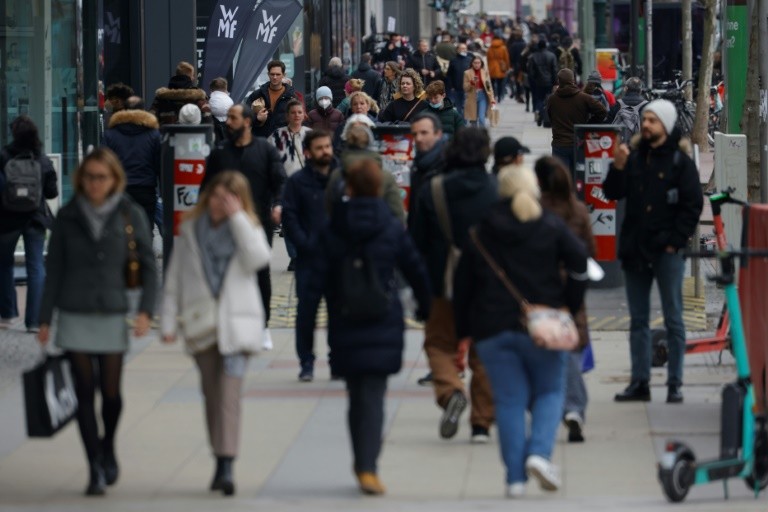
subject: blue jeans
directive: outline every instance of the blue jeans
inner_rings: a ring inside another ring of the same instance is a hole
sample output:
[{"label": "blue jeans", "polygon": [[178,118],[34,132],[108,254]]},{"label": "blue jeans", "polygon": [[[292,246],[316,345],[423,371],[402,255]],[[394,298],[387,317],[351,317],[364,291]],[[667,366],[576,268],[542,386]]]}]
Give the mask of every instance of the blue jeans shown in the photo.
[{"label": "blue jeans", "polygon": [[486,122],[486,114],[488,109],[489,103],[487,93],[483,90],[477,90],[476,94],[477,114],[477,121],[470,123],[475,126],[485,127],[487,123]]},{"label": "blue jeans", "polygon": [[652,356],[651,343],[651,334],[649,326],[650,314],[650,296],[652,284],[655,277],[659,290],[667,335],[669,355],[667,385],[682,385],[685,344],[685,330],[682,314],[683,309],[682,292],[682,285],[684,269],[684,261],[680,255],[663,253],[648,267],[641,270],[625,270],[626,293],[631,317],[630,333],[631,373],[633,381],[649,381]]},{"label": "blue jeans", "polygon": [[25,227],[11,232],[0,234],[0,318],[10,319],[18,316],[17,298],[14,280],[14,253],[19,237],[23,237],[27,277],[27,291],[25,317],[25,324],[27,328],[38,327],[38,319],[45,277],[45,270],[43,260],[43,252],[45,237],[45,230],[40,226],[29,224]]},{"label": "blue jeans", "polygon": [[566,167],[570,172],[572,177],[574,172],[574,148],[571,146],[552,146],[552,155],[560,159],[564,163]]},{"label": "blue jeans", "polygon": [[[491,383],[502,458],[506,467],[508,484],[526,481],[525,459],[534,454],[550,460],[563,409],[566,352],[550,351],[538,348],[527,334],[514,331],[505,331],[476,343],[476,348]],[[530,408],[532,416],[531,433],[527,435],[525,413]]]},{"label": "blue jeans", "polygon": [[547,96],[551,91],[552,87],[544,86],[532,85],[531,90],[533,106],[533,112],[541,112],[545,105],[545,101]]},{"label": "blue jeans", "polygon": [[314,334],[316,323],[316,318],[320,300],[310,300],[307,292],[312,274],[307,258],[312,256],[307,255],[297,256],[295,267],[296,294],[298,301],[295,325],[295,345],[298,358],[302,369],[312,369],[315,361],[314,344]]},{"label": "blue jeans", "polygon": [[465,93],[462,88],[462,90],[452,90],[448,92],[449,99],[453,102],[454,106],[457,110],[463,117],[464,113]]},{"label": "blue jeans", "polygon": [[586,419],[585,413],[588,400],[587,390],[584,382],[582,370],[583,355],[581,351],[575,351],[568,354],[566,367],[565,392],[565,398],[563,416],[570,412],[575,412],[579,414],[583,421]]}]

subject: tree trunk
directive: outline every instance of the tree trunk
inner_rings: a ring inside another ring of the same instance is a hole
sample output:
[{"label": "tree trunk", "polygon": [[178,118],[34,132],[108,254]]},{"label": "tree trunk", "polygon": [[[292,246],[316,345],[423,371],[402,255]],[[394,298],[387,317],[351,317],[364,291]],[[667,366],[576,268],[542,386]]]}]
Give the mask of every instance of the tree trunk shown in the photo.
[{"label": "tree trunk", "polygon": [[704,11],[703,30],[702,57],[699,69],[698,90],[696,101],[696,110],[695,121],[692,136],[693,142],[698,145],[702,152],[708,152],[710,148],[707,140],[710,104],[710,98],[709,94],[714,66],[716,9],[716,0],[703,0]]},{"label": "tree trunk", "polygon": [[741,132],[747,136],[747,170],[748,200],[752,202],[760,202],[761,173],[760,164],[760,129],[759,106],[760,97],[759,72],[759,44],[759,19],[757,15],[757,2],[755,2],[750,17],[750,34],[748,50],[748,59],[746,92],[741,123]]},{"label": "tree trunk", "polygon": [[[689,80],[693,78],[692,33],[692,0],[682,0],[681,4],[682,20],[683,45],[682,80]],[[687,101],[692,101],[692,85],[685,87],[685,97]]]}]

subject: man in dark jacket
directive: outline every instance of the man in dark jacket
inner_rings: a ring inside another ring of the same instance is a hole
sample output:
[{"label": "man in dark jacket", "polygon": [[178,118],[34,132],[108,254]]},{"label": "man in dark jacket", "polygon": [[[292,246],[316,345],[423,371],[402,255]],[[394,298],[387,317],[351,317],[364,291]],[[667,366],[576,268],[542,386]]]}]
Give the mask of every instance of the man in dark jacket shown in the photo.
[{"label": "man in dark jacket", "polygon": [[[212,178],[218,173],[230,170],[237,170],[244,174],[250,184],[256,211],[271,246],[275,226],[281,223],[281,203],[286,175],[279,152],[264,138],[254,136],[252,132],[253,113],[248,105],[236,104],[229,109],[226,124],[230,139],[212,151],[206,162],[206,172],[201,185],[201,190],[205,188]],[[265,325],[268,326],[270,315],[271,283],[270,269],[268,267],[258,272],[258,281],[265,312]],[[265,347],[272,341],[268,329],[265,334]]]},{"label": "man in dark jacket", "polygon": [[361,57],[361,61],[356,71],[352,74],[352,78],[359,79],[364,81],[364,85],[362,90],[372,98],[377,99],[380,97],[383,78],[380,73],[371,68],[372,57],[370,53],[364,53]]},{"label": "man in dark jacket", "polygon": [[418,50],[411,55],[408,60],[406,66],[412,68],[417,71],[421,77],[422,81],[425,86],[434,81],[442,78],[442,72],[436,56],[429,50],[429,42],[425,39],[420,39]]},{"label": "man in dark jacket", "polygon": [[398,63],[402,68],[407,60],[412,51],[412,49],[408,43],[403,41],[402,36],[396,33],[391,33],[389,42],[375,54],[375,58],[376,62],[386,62],[393,61]]},{"label": "man in dark jacket", "polygon": [[[451,168],[449,173],[432,178],[428,185],[423,186],[417,198],[416,214],[411,230],[415,243],[424,257],[430,272],[433,295],[432,310],[425,326],[425,348],[432,373],[437,404],[444,410],[440,423],[440,436],[449,439],[456,434],[460,415],[466,407],[467,401],[463,383],[459,376],[455,362],[459,341],[456,337],[451,296],[452,290],[445,286],[451,282],[445,278],[453,273],[448,267],[452,246],[461,251],[469,241],[469,228],[479,222],[493,206],[497,197],[495,185],[484,168],[490,152],[490,140],[485,129],[471,127],[460,130],[447,150],[445,158]],[[489,429],[494,417],[490,387],[483,368],[474,349],[470,349],[469,364],[472,370],[472,380],[470,386],[472,409],[471,415],[472,437],[475,442],[487,442]],[[443,201],[433,195],[433,187],[442,193]]]},{"label": "man in dark jacket", "polygon": [[591,96],[581,91],[576,85],[573,72],[569,69],[563,69],[557,74],[559,87],[556,92],[550,96],[546,106],[552,125],[552,154],[561,159],[572,172],[574,168],[574,125],[603,121],[607,112],[606,108]]},{"label": "man in dark jacket", "polygon": [[458,56],[450,62],[446,76],[445,84],[450,98],[459,113],[463,116],[465,99],[465,92],[463,87],[464,73],[470,66],[474,56],[468,52],[466,43],[460,43],[457,47]]},{"label": "man in dark jacket", "polygon": [[251,94],[246,101],[247,105],[251,108],[257,106],[259,110],[253,125],[254,135],[265,138],[269,136],[277,129],[287,125],[287,105],[293,99],[297,98],[293,87],[284,83],[286,65],[277,59],[267,64],[269,81]]},{"label": "man in dark jacket", "polygon": [[103,145],[115,152],[123,166],[127,180],[126,193],[130,196],[140,205],[147,215],[149,226],[154,225],[156,205],[158,197],[157,193],[161,162],[161,137],[158,129],[159,124],[155,116],[142,110],[123,110],[110,117],[109,128],[104,132]]},{"label": "man in dark jacket", "polygon": [[416,151],[410,175],[410,200],[408,206],[408,229],[412,231],[416,215],[416,205],[424,184],[428,184],[431,178],[445,170],[445,150],[446,144],[441,120],[433,112],[422,112],[415,116],[411,126],[411,131]]},{"label": "man in dark jacket", "polygon": [[550,94],[557,78],[558,68],[557,60],[553,53],[547,51],[547,44],[544,39],[540,39],[537,48],[528,58],[527,71],[533,99],[533,108],[536,118],[537,124],[541,125],[541,117],[546,97]]},{"label": "man in dark jacket", "polygon": [[638,77],[631,77],[626,82],[624,86],[624,93],[620,100],[610,109],[605,121],[609,124],[613,124],[616,117],[619,111],[626,106],[631,107],[638,107],[642,108],[641,106],[648,102],[642,94],[643,83]]},{"label": "man in dark jacket", "polygon": [[443,31],[441,35],[441,41],[435,45],[435,52],[438,57],[449,62],[457,56],[457,49],[454,43],[453,43],[451,34],[447,31]]},{"label": "man in dark jacket", "polygon": [[157,89],[155,98],[149,111],[156,116],[161,126],[169,124],[177,124],[179,112],[183,106],[190,103],[196,105],[201,111],[204,123],[213,123],[205,91],[197,87],[197,79],[195,69],[190,63],[181,61],[177,66],[176,74],[172,76],[167,87]]},{"label": "man in dark jacket", "polygon": [[631,316],[630,349],[632,368],[630,385],[615,397],[615,401],[650,401],[651,336],[649,326],[649,306],[652,283],[655,278],[660,293],[669,349],[667,403],[679,403],[684,400],[681,392],[685,346],[685,329],[682,313],[682,282],[685,265],[681,252],[696,229],[703,206],[703,199],[699,174],[693,161],[681,148],[690,149],[690,143],[681,145],[681,137],[675,126],[677,115],[674,104],[666,100],[657,100],[648,104],[643,111],[641,135],[635,137],[632,151],[625,143],[620,146],[603,185],[605,196],[613,200],[626,199],[625,215],[620,234],[618,254],[624,270],[627,297]]},{"label": "man in dark jacket", "polygon": [[300,365],[299,381],[308,382],[313,380],[315,355],[314,350],[314,340],[315,322],[319,301],[310,301],[307,291],[311,277],[311,266],[316,243],[326,221],[327,217],[324,205],[325,190],[327,186],[331,169],[337,166],[333,152],[331,133],[323,130],[314,130],[305,136],[304,149],[307,164],[304,168],[289,178],[286,184],[283,199],[283,225],[286,237],[295,245],[297,253],[295,270],[298,304],[296,322],[296,350]]},{"label": "man in dark jacket", "polygon": [[525,50],[527,45],[520,30],[514,30],[507,44],[513,75],[512,81],[513,92],[518,103],[524,103],[523,95],[524,93],[523,74],[528,71],[523,64],[525,60],[522,56],[523,51]]},{"label": "man in dark jacket", "polygon": [[318,83],[318,87],[328,87],[332,92],[332,104],[335,109],[346,96],[345,89],[345,85],[350,78],[344,71],[342,67],[343,65],[341,59],[337,57],[330,58],[329,66],[324,75]]}]

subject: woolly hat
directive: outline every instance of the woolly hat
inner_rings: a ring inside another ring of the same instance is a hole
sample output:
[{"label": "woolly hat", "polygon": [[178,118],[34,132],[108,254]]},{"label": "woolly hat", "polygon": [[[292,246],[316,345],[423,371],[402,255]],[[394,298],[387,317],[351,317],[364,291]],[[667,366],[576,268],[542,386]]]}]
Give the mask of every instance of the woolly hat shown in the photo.
[{"label": "woolly hat", "polygon": [[186,104],[181,108],[179,112],[178,119],[179,124],[190,125],[199,125],[201,122],[201,111],[196,105],[192,104]]},{"label": "woolly hat", "polygon": [[324,97],[327,98],[331,99],[334,97],[330,88],[326,86],[322,86],[317,89],[316,94],[316,99],[319,100]]},{"label": "woolly hat", "polygon": [[589,74],[587,81],[587,83],[593,83],[598,85],[602,85],[602,81],[603,81],[601,74],[596,69]]},{"label": "woolly hat", "polygon": [[649,103],[643,108],[642,112],[651,112],[656,115],[664,126],[667,135],[670,135],[674,130],[677,119],[677,112],[674,104],[668,100],[662,99],[657,99]]},{"label": "woolly hat", "polygon": [[541,194],[536,174],[530,168],[514,165],[509,165],[501,169],[498,176],[498,192],[501,197],[511,198],[511,210],[513,214],[519,221],[524,222],[535,220],[541,217],[542,209],[539,200]]}]

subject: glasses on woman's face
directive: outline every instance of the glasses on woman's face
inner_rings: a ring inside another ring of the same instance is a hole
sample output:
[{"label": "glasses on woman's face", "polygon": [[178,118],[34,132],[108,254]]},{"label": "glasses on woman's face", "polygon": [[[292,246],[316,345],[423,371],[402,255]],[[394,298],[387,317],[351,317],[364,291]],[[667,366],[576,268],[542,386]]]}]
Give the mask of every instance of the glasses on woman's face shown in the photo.
[{"label": "glasses on woman's face", "polygon": [[84,173],[83,176],[84,181],[92,183],[104,183],[110,180],[111,178],[110,174],[94,173]]}]

